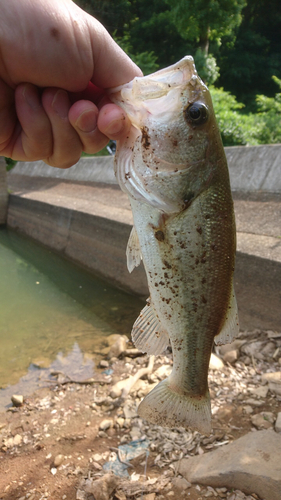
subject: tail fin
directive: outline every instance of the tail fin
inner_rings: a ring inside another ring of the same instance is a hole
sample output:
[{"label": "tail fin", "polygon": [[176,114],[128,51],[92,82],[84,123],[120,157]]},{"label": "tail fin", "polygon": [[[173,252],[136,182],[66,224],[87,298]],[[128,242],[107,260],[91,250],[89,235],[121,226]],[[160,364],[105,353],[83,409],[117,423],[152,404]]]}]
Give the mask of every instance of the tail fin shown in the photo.
[{"label": "tail fin", "polygon": [[169,377],[161,382],[143,399],[138,408],[138,412],[141,417],[152,423],[166,427],[183,427],[198,431],[206,435],[210,434],[211,430],[211,409],[209,393],[205,396],[200,398],[190,397],[186,395],[177,393],[169,388]]}]

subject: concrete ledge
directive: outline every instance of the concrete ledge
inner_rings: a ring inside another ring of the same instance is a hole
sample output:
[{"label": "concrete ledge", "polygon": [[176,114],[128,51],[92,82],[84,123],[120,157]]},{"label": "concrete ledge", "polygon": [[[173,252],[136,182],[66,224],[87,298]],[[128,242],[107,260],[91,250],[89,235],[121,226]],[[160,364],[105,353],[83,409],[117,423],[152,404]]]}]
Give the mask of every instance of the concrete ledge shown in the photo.
[{"label": "concrete ledge", "polygon": [[99,182],[111,184],[117,184],[117,183],[114,173],[114,156],[106,156],[104,157],[84,157],[80,159],[78,163],[67,169],[54,168],[46,164],[42,161],[32,162],[18,162],[10,173],[10,176],[18,176],[16,175],[26,176],[29,178],[44,178],[88,183],[91,182]]},{"label": "concrete ledge", "polygon": [[[261,191],[271,193],[281,193],[281,144],[275,145],[266,145],[250,147],[241,146],[227,147],[225,149],[230,175],[231,187],[233,191],[248,192],[252,192]],[[45,164],[41,161],[35,162],[19,162],[12,171],[10,175],[25,175],[32,178],[39,177],[52,178],[77,182],[100,182],[112,184],[117,184],[114,174],[114,157],[110,156],[106,157],[91,157],[81,158],[77,164],[68,169],[55,169]]]},{"label": "concrete ledge", "polygon": [[240,147],[227,147],[225,150],[229,168],[231,185],[232,191],[250,192],[261,191],[271,193],[281,193],[281,144],[275,145],[264,145],[252,147],[238,146]]}]

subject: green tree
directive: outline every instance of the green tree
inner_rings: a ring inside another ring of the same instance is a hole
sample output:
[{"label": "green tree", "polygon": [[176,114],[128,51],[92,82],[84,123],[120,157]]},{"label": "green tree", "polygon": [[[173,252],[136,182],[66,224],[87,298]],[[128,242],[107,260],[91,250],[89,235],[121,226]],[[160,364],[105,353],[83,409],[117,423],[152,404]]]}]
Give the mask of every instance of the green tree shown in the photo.
[{"label": "green tree", "polygon": [[278,90],[276,83],[272,78],[272,74],[281,79],[281,38],[280,34],[281,18],[281,0],[247,0],[247,4],[242,12],[243,18],[241,25],[235,30],[235,38],[228,36],[224,37],[223,43],[215,54],[220,68],[220,77],[217,83],[237,96],[239,100],[243,102],[248,110],[257,111],[255,96],[260,93],[273,97]]},{"label": "green tree", "polygon": [[242,19],[241,12],[246,3],[246,0],[165,0],[167,4],[171,6],[173,19],[175,25],[182,37],[190,41],[194,41],[204,54],[208,55],[210,39],[220,42],[222,36],[230,35],[237,26],[241,23]]}]

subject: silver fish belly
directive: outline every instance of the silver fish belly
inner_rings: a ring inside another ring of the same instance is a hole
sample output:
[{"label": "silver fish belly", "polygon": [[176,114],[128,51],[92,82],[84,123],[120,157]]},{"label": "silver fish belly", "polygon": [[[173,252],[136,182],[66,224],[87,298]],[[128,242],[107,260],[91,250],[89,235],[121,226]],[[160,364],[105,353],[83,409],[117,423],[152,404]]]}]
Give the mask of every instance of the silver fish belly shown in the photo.
[{"label": "silver fish belly", "polygon": [[213,343],[228,343],[237,335],[238,329],[237,307],[233,287],[233,276],[235,256],[235,224],[227,165],[208,90],[198,76],[192,58],[187,57],[172,66],[143,78],[137,78],[128,84],[111,91],[111,99],[124,108],[132,122],[131,134],[122,142],[118,144],[115,165],[117,178],[121,187],[129,196],[133,212],[134,226],[127,247],[127,263],[130,271],[143,260],[147,276],[150,295],[148,302],[133,326],[132,337],[137,347],[148,354],[161,354],[170,341],[173,353],[173,367],[171,375],[155,387],[139,405],[139,414],[151,422],[170,427],[179,426],[196,429],[205,434],[211,432],[211,411],[208,387],[208,369]]}]

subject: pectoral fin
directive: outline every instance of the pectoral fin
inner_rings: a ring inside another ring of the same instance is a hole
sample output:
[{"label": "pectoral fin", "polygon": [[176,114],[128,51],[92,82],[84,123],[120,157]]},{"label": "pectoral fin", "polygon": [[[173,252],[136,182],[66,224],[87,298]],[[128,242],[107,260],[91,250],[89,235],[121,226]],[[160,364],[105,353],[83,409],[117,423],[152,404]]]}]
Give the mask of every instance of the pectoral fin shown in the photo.
[{"label": "pectoral fin", "polygon": [[133,326],[132,333],[132,339],[135,345],[140,351],[145,352],[150,355],[154,354],[155,355],[161,354],[169,344],[169,338],[168,334],[161,324],[152,306],[149,304],[144,307],[139,316],[135,322]]},{"label": "pectoral fin", "polygon": [[237,305],[236,298],[233,285],[232,286],[231,299],[228,307],[228,311],[226,317],[225,322],[219,334],[214,339],[216,345],[220,345],[227,344],[231,343],[237,337],[239,333],[239,325]]},{"label": "pectoral fin", "polygon": [[133,225],[133,227],[130,234],[127,246],[126,254],[127,258],[127,267],[130,273],[132,272],[134,268],[139,266],[142,259],[141,251],[138,236],[135,228]]}]

